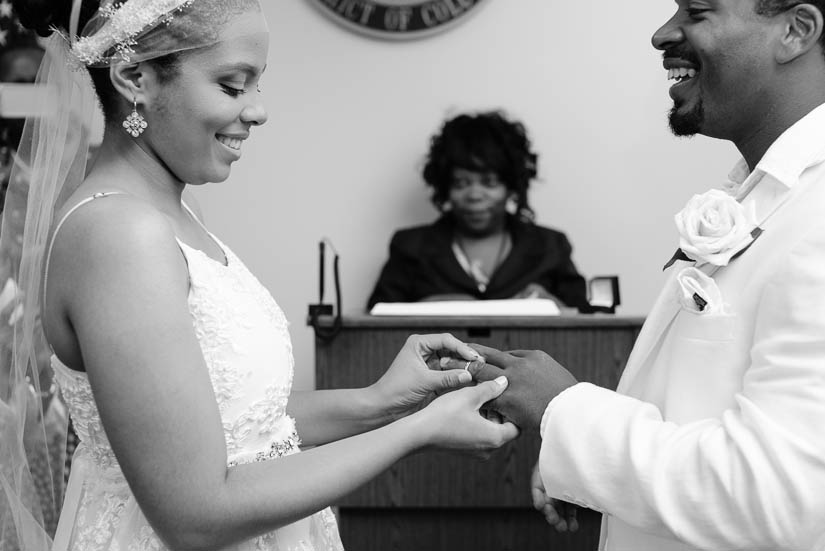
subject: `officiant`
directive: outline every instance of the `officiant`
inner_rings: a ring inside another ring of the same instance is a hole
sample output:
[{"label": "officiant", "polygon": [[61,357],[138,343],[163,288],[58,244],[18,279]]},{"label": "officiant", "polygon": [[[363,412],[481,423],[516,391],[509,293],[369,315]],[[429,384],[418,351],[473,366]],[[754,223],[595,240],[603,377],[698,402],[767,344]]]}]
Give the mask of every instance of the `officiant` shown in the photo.
[{"label": "officiant", "polygon": [[423,174],[426,184],[432,188],[431,200],[441,215],[433,224],[398,230],[391,239],[389,255],[368,302],[368,309],[379,302],[415,302],[429,300],[452,300],[534,298],[551,298],[562,308],[585,309],[587,305],[585,280],[578,272],[572,260],[572,246],[562,232],[535,224],[533,211],[528,202],[528,187],[537,174],[537,155],[533,151],[524,125],[497,111],[459,114],[447,121],[432,139]]}]

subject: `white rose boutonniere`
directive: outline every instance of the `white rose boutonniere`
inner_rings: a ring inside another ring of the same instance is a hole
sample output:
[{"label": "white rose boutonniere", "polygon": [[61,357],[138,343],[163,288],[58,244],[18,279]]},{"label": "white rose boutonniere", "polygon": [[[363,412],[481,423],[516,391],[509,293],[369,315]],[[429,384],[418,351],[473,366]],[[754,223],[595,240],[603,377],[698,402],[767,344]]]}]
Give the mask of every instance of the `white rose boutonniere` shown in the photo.
[{"label": "white rose boutonniere", "polygon": [[745,250],[758,236],[762,230],[756,226],[753,210],[747,209],[730,195],[721,190],[713,189],[703,194],[692,197],[683,210],[675,215],[675,222],[680,235],[680,249],[666,268],[678,259],[696,261],[698,266],[707,263],[717,266],[725,266],[736,256]]},{"label": "white rose boutonniere", "polygon": [[726,309],[721,293],[716,283],[711,277],[694,267],[687,267],[677,274],[677,279],[679,294],[679,300],[683,308],[693,313],[700,314],[724,314]]}]

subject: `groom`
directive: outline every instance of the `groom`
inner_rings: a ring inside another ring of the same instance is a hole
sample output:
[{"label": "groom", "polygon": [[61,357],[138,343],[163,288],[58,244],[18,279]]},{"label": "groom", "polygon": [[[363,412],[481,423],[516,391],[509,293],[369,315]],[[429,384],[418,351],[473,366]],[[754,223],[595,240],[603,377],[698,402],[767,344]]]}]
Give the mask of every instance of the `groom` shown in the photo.
[{"label": "groom", "polygon": [[[730,175],[730,185],[694,198],[677,217],[680,250],[668,264],[669,277],[642,330],[616,392],[577,381],[563,368],[543,352],[501,352],[479,347],[489,364],[476,374],[479,380],[506,374],[510,387],[492,406],[522,427],[540,426],[542,441],[536,484],[549,496],[604,512],[600,549],[620,551],[658,551],[699,549],[796,551],[825,549],[825,101],[824,0],[677,0],[676,13],[653,35],[653,46],[662,51],[669,78],[674,79],[670,127],[679,136],[699,134],[732,141],[744,157]],[[555,521],[554,501],[544,511]]]}]

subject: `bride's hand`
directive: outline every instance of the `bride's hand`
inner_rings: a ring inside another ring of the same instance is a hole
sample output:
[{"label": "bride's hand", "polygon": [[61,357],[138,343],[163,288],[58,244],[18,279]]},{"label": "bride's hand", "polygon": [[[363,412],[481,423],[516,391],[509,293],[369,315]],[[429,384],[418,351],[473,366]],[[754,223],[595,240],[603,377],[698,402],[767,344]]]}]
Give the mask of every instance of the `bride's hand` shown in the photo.
[{"label": "bride's hand", "polygon": [[383,376],[368,389],[376,395],[376,401],[392,416],[400,417],[410,413],[423,402],[433,397],[434,393],[455,389],[472,383],[472,375],[463,367],[475,362],[483,362],[483,358],[473,349],[450,334],[434,334],[432,335],[413,335],[408,338],[405,344]]},{"label": "bride's hand", "polygon": [[488,402],[498,397],[508,387],[505,376],[498,379],[481,383],[475,386],[461,389],[439,397],[422,410],[410,418],[420,420],[427,445],[440,448],[467,451],[482,455],[500,447],[519,435],[518,428],[512,423],[492,418],[487,418],[480,413],[480,409]]}]

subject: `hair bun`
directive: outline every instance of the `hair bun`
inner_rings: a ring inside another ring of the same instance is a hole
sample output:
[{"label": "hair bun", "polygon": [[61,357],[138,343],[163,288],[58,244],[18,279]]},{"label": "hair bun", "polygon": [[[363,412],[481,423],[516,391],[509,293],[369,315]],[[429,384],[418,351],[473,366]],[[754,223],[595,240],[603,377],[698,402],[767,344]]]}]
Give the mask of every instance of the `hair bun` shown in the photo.
[{"label": "hair bun", "polygon": [[[65,31],[69,30],[73,0],[12,0],[15,11],[22,25],[44,37],[50,36],[55,28]],[[84,25],[98,9],[100,4],[99,0],[76,0],[81,2],[80,30]]]}]

